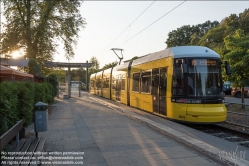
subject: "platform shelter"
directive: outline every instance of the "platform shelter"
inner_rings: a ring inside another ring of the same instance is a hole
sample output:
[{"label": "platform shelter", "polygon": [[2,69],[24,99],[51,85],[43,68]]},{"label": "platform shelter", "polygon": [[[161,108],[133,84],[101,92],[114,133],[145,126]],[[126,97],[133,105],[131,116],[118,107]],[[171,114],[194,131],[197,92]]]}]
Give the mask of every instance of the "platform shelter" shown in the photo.
[{"label": "platform shelter", "polygon": [[78,63],[62,62],[44,62],[44,64],[48,67],[52,67],[57,68],[55,67],[64,68],[68,68],[67,82],[68,82],[67,88],[68,92],[68,97],[71,98],[71,90],[70,86],[71,78],[71,72],[70,74],[71,68],[86,68],[86,88],[88,91],[88,68],[92,66],[92,63],[88,63],[88,61],[85,62],[87,63]]}]

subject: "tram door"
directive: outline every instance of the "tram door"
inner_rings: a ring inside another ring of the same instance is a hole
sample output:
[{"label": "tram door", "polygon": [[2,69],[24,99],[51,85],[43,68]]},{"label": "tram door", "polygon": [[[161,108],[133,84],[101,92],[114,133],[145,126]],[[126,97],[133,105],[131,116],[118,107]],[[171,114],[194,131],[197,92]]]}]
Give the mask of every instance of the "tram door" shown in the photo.
[{"label": "tram door", "polygon": [[121,87],[121,75],[117,75],[119,76],[116,76],[116,100],[119,101],[120,101]]},{"label": "tram door", "polygon": [[153,69],[152,72],[152,90],[153,108],[153,112],[168,116],[166,114],[166,99],[167,75],[167,68],[161,68],[159,69]]}]

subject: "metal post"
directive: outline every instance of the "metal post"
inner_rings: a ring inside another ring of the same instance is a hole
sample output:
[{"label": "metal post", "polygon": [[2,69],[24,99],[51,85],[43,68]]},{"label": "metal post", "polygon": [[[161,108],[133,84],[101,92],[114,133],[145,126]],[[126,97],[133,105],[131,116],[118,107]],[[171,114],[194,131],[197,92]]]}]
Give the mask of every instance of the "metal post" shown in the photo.
[{"label": "metal post", "polygon": [[86,70],[86,90],[89,91],[88,84],[88,61],[86,61],[86,67],[87,65]]},{"label": "metal post", "polygon": [[81,97],[81,92],[80,79],[80,75],[79,78],[79,87],[78,85],[79,93],[79,97]]},{"label": "metal post", "polygon": [[247,107],[245,106],[247,106],[244,102],[245,110],[245,125],[246,127],[248,122],[247,119],[248,114],[247,111]]},{"label": "metal post", "polygon": [[70,71],[70,67],[68,67],[68,97],[71,98],[71,80],[70,75],[71,77]]},{"label": "metal post", "polygon": [[57,84],[58,82],[57,87],[57,98],[59,98],[59,77],[57,75]]},{"label": "metal post", "polygon": [[38,138],[38,132],[36,132],[35,136],[36,134],[36,138]]}]

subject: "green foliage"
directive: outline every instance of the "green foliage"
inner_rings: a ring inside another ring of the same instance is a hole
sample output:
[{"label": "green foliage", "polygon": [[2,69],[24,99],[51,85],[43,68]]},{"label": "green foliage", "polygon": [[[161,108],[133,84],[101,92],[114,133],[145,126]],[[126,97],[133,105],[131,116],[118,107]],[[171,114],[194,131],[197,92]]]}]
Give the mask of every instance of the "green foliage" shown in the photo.
[{"label": "green foliage", "polygon": [[24,124],[25,126],[29,125],[32,121],[34,106],[34,104],[41,101],[41,102],[48,103],[52,103],[54,99],[53,96],[53,85],[47,82],[45,83],[35,83],[35,84],[27,82],[4,82],[0,83],[0,110],[1,120],[0,131],[0,135],[7,131],[9,129],[19,120],[24,119]]},{"label": "green foliage", "polygon": [[245,10],[244,12],[239,14],[239,19],[238,21],[240,29],[242,29],[245,35],[248,35],[249,33],[249,9],[245,9]]},{"label": "green foliage", "polygon": [[217,26],[219,23],[216,21],[213,22],[209,21],[204,22],[206,23],[191,26],[189,25],[185,25],[170,32],[169,32],[167,41],[165,42],[167,45],[167,47],[181,46],[190,45],[195,45],[198,43],[202,36],[204,36],[208,31],[210,29]]},{"label": "green foliage", "polygon": [[92,71],[98,72],[99,70],[99,62],[96,57],[92,57],[90,60],[90,63],[92,63],[92,66],[88,69],[90,70],[94,70]]},{"label": "green foliage", "polygon": [[86,70],[82,68],[80,68],[76,70],[72,70],[71,73],[71,80],[74,81],[79,81],[80,80],[82,82],[86,82]]},{"label": "green foliage", "polygon": [[140,58],[138,56],[135,56],[131,59],[132,61],[138,59]]},{"label": "green foliage", "polygon": [[88,78],[89,76],[88,80],[90,80],[90,75],[99,71],[99,62],[96,57],[92,57],[90,60],[90,63],[92,63],[92,65],[89,69],[89,71],[88,69],[89,73]]},{"label": "green foliage", "polygon": [[[249,73],[246,68],[247,63],[248,65],[247,52],[248,45],[249,25],[249,9],[244,9],[246,10],[238,15],[232,14],[225,18],[219,23],[216,21],[212,22],[208,21],[202,24],[190,27],[185,25],[169,33],[169,37],[166,42],[168,47],[184,45],[198,45],[205,46],[212,49],[218,53],[221,57],[222,61],[229,59],[230,65],[231,63],[232,74],[230,77],[225,74],[224,64],[222,70],[222,76],[224,81],[232,81],[234,86],[243,86],[248,85],[248,81],[246,81],[249,76],[246,74]],[[243,36],[239,35],[237,29],[241,29],[241,32],[243,32]]]},{"label": "green foliage", "polygon": [[230,35],[228,36],[224,39],[226,48],[226,49],[230,51],[226,54],[225,53],[225,57],[229,62],[231,67],[231,71],[232,73],[229,79],[236,86],[243,87],[248,86],[249,80],[249,36],[246,36],[241,29],[238,29],[235,33],[235,35]]},{"label": "green foliage", "polygon": [[46,77],[46,81],[52,85],[52,94],[51,94],[53,97],[57,95],[58,88],[58,84],[59,84],[57,80],[57,76],[55,74],[51,74]]},{"label": "green foliage", "polygon": [[2,0],[3,6],[3,13],[6,19],[6,20],[3,24],[3,28],[1,32],[1,46],[0,52],[3,56],[15,50],[20,50],[25,52],[24,58],[35,59],[41,67],[44,75],[47,74],[50,69],[44,66],[42,62],[48,61],[52,61],[54,53],[57,53],[56,48],[58,45],[58,41],[64,43],[65,56],[67,59],[74,58],[74,53],[73,46],[77,44],[77,40],[79,31],[84,28],[86,23],[84,17],[83,19],[80,13],[80,7],[83,1],[75,0]]},{"label": "green foliage", "polygon": [[[3,119],[3,129],[1,125],[0,130],[0,131],[4,131],[4,128],[11,126],[18,120],[18,111],[17,107],[18,103],[18,99],[17,95],[18,87],[13,83],[8,83],[4,82],[0,84],[0,100],[1,105],[0,109],[1,115],[1,119]],[[2,122],[1,123],[2,125]]]},{"label": "green foliage", "polygon": [[223,60],[225,54],[230,51],[226,50],[224,42],[224,38],[229,35],[233,35],[237,29],[239,29],[243,30],[245,35],[249,35],[249,9],[246,9],[244,12],[239,14],[240,15],[233,14],[223,19],[220,23],[216,21],[213,22],[207,21],[205,23],[191,26],[189,25],[185,25],[172,31],[168,34],[168,38],[166,42],[168,48],[169,47],[179,46],[186,45],[200,45],[208,47],[214,50],[220,54]]},{"label": "green foliage", "polygon": [[178,30],[174,30],[168,34],[168,38],[166,42],[168,48],[169,47],[178,46],[189,45],[190,41],[190,36],[192,35],[192,31],[193,31],[192,27],[189,26],[191,25],[185,25],[179,28],[176,29]]},{"label": "green foliage", "polygon": [[40,102],[41,101],[45,102],[46,98],[45,89],[45,87],[43,83],[34,83],[35,90],[34,92],[34,96],[36,96],[34,99],[34,103]]},{"label": "green foliage", "polygon": [[107,64],[104,65],[101,70],[109,69],[110,68],[114,67],[119,63],[117,61]]},{"label": "green foliage", "polygon": [[248,34],[249,30],[249,11],[247,8],[244,12],[239,14],[239,16],[235,15],[237,14],[232,14],[224,19],[223,19],[219,25],[215,27],[210,29],[201,39],[198,43],[197,45],[200,45],[208,47],[216,51],[221,55],[222,59],[223,59],[225,54],[228,52],[229,52],[225,47],[224,38],[227,36],[235,34],[235,32],[238,28],[239,29],[243,30],[245,34]]},{"label": "green foliage", "polygon": [[52,84],[45,82],[47,83],[42,84],[44,85],[45,93],[45,98],[44,102],[47,103],[52,103],[53,102],[54,94],[54,88]]},{"label": "green foliage", "polygon": [[[32,93],[31,89],[28,89],[28,88],[24,83],[20,82],[15,82],[16,85],[17,83],[18,88],[17,95],[18,99],[18,103],[17,108],[19,114],[18,117],[23,117],[24,121],[24,125],[26,126],[32,122],[33,110],[34,103],[34,99],[32,97]],[[18,118],[17,120],[19,120]]]},{"label": "green foliage", "polygon": [[28,73],[38,77],[43,77],[43,76],[40,66],[37,62],[36,60],[31,58],[30,60],[29,58],[29,61],[27,71]]},{"label": "green foliage", "polygon": [[[0,135],[6,131],[7,129],[8,131],[9,126],[12,126],[17,118],[15,117],[19,116],[17,114],[17,107],[18,99],[15,93],[16,89],[17,90],[16,86],[13,85],[13,83],[9,83],[3,82],[4,83],[0,83],[0,110],[1,120],[0,131]],[[14,93],[14,94],[11,93],[15,92]]]},{"label": "green foliage", "polygon": [[66,78],[66,70],[62,68],[54,68],[52,71],[52,73],[56,75],[59,79],[59,83],[64,83]]},{"label": "green foliage", "polygon": [[10,108],[10,102],[6,100],[5,101],[2,95],[0,95],[0,106],[1,122],[0,133],[4,133],[7,129],[8,131],[8,120],[7,116],[9,112]]}]

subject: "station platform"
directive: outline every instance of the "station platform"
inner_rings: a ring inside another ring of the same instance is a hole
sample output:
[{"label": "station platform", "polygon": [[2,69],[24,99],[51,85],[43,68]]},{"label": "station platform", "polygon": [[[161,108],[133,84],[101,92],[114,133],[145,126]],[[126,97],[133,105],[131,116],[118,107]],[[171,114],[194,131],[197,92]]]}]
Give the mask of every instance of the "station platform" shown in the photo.
[{"label": "station platform", "polygon": [[[40,138],[46,138],[44,159],[42,160],[41,165],[61,165],[63,164],[57,164],[63,160],[69,162],[62,165],[98,165],[103,166],[109,165],[112,166],[132,165],[136,166],[143,165],[143,166],[150,165],[188,166],[199,165],[248,165],[248,149],[243,149],[235,145],[230,145],[219,142],[218,138],[213,138],[209,135],[157,116],[149,114],[144,112],[107,99],[102,98],[82,92],[80,97],[73,97],[68,99],[58,98],[48,116],[48,131],[39,133]],[[242,155],[245,154],[245,159],[239,152],[243,151]],[[232,152],[231,156],[228,155]]]}]

